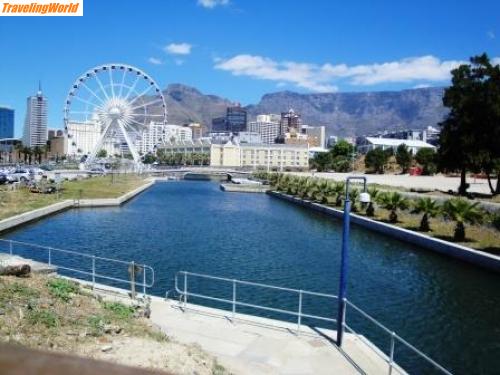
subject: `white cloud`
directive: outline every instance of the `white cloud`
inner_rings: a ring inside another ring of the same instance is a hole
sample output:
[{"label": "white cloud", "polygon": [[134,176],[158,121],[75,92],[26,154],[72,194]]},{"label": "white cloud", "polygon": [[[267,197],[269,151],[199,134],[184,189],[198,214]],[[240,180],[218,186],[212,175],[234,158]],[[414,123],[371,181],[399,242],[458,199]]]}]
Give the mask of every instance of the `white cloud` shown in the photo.
[{"label": "white cloud", "polygon": [[286,61],[278,62],[266,57],[242,54],[228,59],[214,59],[216,69],[228,71],[237,76],[248,76],[253,78],[291,83],[299,87],[318,92],[327,92],[336,91],[338,82],[344,82],[351,85],[361,85],[365,86],[385,83],[438,82],[447,81],[450,77],[450,71],[465,61],[454,60],[442,61],[433,56],[426,56],[407,58],[391,62],[349,66],[345,64],[339,64],[335,65],[328,63],[322,65],[310,63],[302,63]]},{"label": "white cloud", "polygon": [[201,7],[212,9],[220,5],[227,5],[229,2],[229,0],[198,0],[198,5],[203,6]]},{"label": "white cloud", "polygon": [[238,55],[226,60],[216,59],[214,64],[216,69],[228,71],[237,76],[248,76],[260,79],[292,83],[299,87],[305,88],[314,91],[323,92],[336,91],[337,87],[328,83],[329,77],[325,76],[322,71],[322,67],[313,64],[290,62],[277,62],[265,57],[248,55]]},{"label": "white cloud", "polygon": [[495,57],[491,59],[491,64],[494,65],[500,65],[500,57]]},{"label": "white cloud", "polygon": [[148,60],[148,62],[154,65],[161,65],[163,64],[162,60],[159,59],[154,57],[150,57]]},{"label": "white cloud", "polygon": [[164,47],[164,51],[170,54],[179,55],[188,55],[191,53],[192,45],[188,43],[172,43]]},{"label": "white cloud", "polygon": [[412,87],[415,89],[427,88],[431,86],[428,84],[419,84]]}]

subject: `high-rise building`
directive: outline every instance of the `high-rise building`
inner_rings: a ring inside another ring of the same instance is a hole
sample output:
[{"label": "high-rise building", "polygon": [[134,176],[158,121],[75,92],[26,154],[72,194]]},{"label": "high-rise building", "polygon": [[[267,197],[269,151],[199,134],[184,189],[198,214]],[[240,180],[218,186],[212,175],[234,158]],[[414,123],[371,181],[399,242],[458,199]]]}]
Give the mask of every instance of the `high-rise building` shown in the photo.
[{"label": "high-rise building", "polygon": [[255,121],[249,122],[249,131],[254,132],[260,134],[263,143],[270,144],[275,143],[276,139],[280,134],[280,115],[267,114],[269,115],[258,115]]},{"label": "high-rise building", "polygon": [[246,131],[247,127],[247,111],[239,105],[227,108],[227,112],[226,117],[228,125],[228,131],[234,133],[238,133],[242,131]]},{"label": "high-rise building", "polygon": [[84,122],[72,122],[68,123],[66,128],[68,144],[67,145],[69,155],[85,155],[91,153],[96,145],[101,134],[101,127],[99,122],[95,119]]},{"label": "high-rise building", "polygon": [[300,114],[295,113],[295,112],[292,108],[287,112],[281,112],[281,123],[280,134],[283,135],[286,133],[301,133],[301,118]]},{"label": "high-rise building", "polygon": [[212,119],[212,127],[211,132],[219,133],[222,132],[227,132],[237,134],[241,131],[246,131],[247,127],[247,111],[243,108],[238,105],[236,106],[228,107],[226,113],[226,117],[220,117]]},{"label": "high-rise building", "polygon": [[41,88],[41,84],[39,84],[39,89],[36,95],[27,98],[27,109],[24,127],[23,140],[23,144],[28,147],[45,146],[47,141],[47,109],[48,103],[47,99],[43,94]]},{"label": "high-rise building", "polygon": [[6,107],[0,107],[0,139],[9,138],[14,138],[14,110]]}]

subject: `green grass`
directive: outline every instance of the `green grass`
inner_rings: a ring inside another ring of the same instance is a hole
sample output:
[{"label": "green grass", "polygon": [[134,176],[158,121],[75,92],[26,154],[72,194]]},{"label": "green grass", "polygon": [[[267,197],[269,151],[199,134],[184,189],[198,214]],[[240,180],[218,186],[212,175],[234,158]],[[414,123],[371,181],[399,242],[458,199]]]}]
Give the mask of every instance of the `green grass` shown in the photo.
[{"label": "green grass", "polygon": [[77,293],[79,289],[78,285],[74,282],[65,279],[59,278],[56,278],[48,280],[47,285],[49,292],[52,296],[60,299],[65,302],[69,302],[71,298],[71,295]]},{"label": "green grass", "polygon": [[132,318],[135,311],[133,307],[124,305],[124,304],[117,302],[105,302],[103,305],[104,309],[110,313],[114,319],[122,320],[126,320]]},{"label": "green grass", "polygon": [[35,308],[28,311],[28,313],[26,317],[28,321],[31,325],[42,325],[48,328],[57,328],[60,324],[60,320],[56,313],[52,311],[44,309]]},{"label": "green grass", "polygon": [[114,180],[112,176],[102,176],[94,177],[77,181],[65,181],[62,185],[62,192],[59,194],[44,194],[32,193],[26,188],[21,188],[15,191],[7,191],[6,186],[0,187],[0,220],[19,214],[50,205],[68,199],[75,199],[116,198],[144,184],[145,180],[141,177],[131,174],[125,175],[116,175]]}]

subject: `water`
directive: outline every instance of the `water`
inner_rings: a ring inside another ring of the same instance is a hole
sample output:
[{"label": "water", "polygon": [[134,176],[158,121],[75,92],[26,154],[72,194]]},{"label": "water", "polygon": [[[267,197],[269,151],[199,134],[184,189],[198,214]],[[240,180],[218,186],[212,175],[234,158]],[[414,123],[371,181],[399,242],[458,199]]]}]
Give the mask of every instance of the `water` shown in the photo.
[{"label": "water", "polygon": [[[333,294],[337,294],[341,230],[339,221],[263,194],[222,193],[216,183],[183,181],[158,184],[122,207],[72,210],[26,226],[4,237],[62,248],[83,251],[106,257],[143,262],[156,268],[156,281],[153,293],[160,295],[173,288],[173,277],[178,270],[185,270]],[[492,374],[500,372],[500,275],[443,257],[352,225],[348,296],[353,302],[453,372],[461,374]],[[297,298],[285,293],[264,292],[241,287],[237,295],[245,301],[273,306],[297,308]],[[347,321],[386,351],[389,347],[389,338],[348,310]],[[309,298],[304,300],[304,312],[336,317],[336,305],[324,300]],[[430,368],[397,345],[396,360],[414,373],[431,373]],[[231,291],[219,284],[190,282],[190,288],[229,295]],[[71,265],[72,260],[54,255],[52,260]],[[120,277],[128,278],[125,267],[118,271]],[[98,272],[108,266],[97,263]],[[79,267],[89,263],[79,260]],[[320,322],[304,321],[323,326]],[[25,255],[36,256],[27,250]]]}]

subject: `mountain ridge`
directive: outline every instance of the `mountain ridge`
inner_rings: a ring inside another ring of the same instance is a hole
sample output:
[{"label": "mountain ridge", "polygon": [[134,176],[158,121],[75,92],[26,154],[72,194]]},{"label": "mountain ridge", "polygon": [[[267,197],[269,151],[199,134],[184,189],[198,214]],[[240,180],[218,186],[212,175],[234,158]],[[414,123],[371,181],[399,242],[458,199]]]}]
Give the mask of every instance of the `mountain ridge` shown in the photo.
[{"label": "mountain ridge", "polygon": [[[326,93],[299,93],[287,90],[264,94],[258,103],[245,106],[248,111],[249,121],[254,120],[256,115],[267,113],[278,113],[286,111],[291,108],[302,115],[303,123],[314,126],[326,125],[328,135],[351,136],[362,135],[385,130],[410,129],[423,129],[429,126],[436,126],[448,112],[442,103],[443,87],[406,89],[399,91],[350,92]],[[200,122],[209,127],[213,117],[224,116],[227,106],[234,105],[234,101],[212,94],[205,94],[196,88],[178,83],[168,85],[163,92],[167,103],[168,117],[168,122],[179,124],[194,122]]]}]

